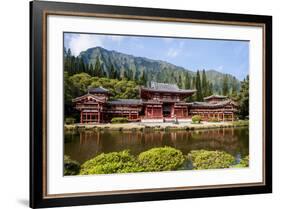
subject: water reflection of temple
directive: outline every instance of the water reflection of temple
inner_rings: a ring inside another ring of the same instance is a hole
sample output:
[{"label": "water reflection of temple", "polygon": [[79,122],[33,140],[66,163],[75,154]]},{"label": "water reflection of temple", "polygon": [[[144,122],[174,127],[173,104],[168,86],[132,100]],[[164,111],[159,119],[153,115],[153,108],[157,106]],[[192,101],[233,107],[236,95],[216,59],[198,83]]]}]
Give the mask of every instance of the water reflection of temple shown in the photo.
[{"label": "water reflection of temple", "polygon": [[222,129],[212,129],[193,131],[161,131],[157,132],[153,131],[128,131],[124,132],[114,131],[81,131],[74,136],[72,135],[75,139],[69,143],[65,143],[66,152],[77,156],[82,159],[88,159],[104,152],[104,153],[129,149],[132,154],[136,154],[154,147],[169,146],[174,147],[180,150],[185,154],[186,154],[192,150],[200,149],[213,150],[223,150],[232,154],[239,152],[243,155],[248,153],[248,129],[246,128],[239,129],[231,128],[226,128]]}]

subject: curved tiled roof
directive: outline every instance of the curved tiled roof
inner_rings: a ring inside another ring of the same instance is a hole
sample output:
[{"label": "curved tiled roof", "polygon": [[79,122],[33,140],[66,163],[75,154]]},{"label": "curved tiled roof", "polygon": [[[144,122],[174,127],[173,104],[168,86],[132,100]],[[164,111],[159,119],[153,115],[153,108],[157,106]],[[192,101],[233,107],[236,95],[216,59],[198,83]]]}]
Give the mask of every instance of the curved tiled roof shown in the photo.
[{"label": "curved tiled roof", "polygon": [[90,93],[109,93],[109,90],[104,88],[100,86],[101,87],[93,88],[89,88],[88,91]]},{"label": "curved tiled roof", "polygon": [[218,95],[210,95],[212,96],[204,97],[204,100],[208,100],[214,98],[222,99],[226,99],[227,97],[228,96]]},{"label": "curved tiled roof", "polygon": [[152,81],[151,82],[150,87],[141,87],[142,90],[156,92],[161,92],[178,93],[195,93],[196,91],[197,90],[186,89],[188,90],[183,89],[179,89],[177,85],[177,84],[160,83],[159,83]]},{"label": "curved tiled roof", "polygon": [[150,88],[152,89],[163,90],[179,90],[178,86],[177,85],[177,84],[160,83],[159,83],[152,81],[151,82]]},{"label": "curved tiled roof", "polygon": [[113,100],[107,101],[108,104],[115,105],[120,105],[124,104],[129,105],[140,105],[142,104],[142,100],[138,99],[117,99]]},{"label": "curved tiled roof", "polygon": [[234,101],[230,100],[224,100],[226,101],[222,101],[217,103],[199,102],[193,102],[191,106],[195,108],[217,108],[222,107],[228,104],[233,104],[234,106],[238,106],[237,105]]},{"label": "curved tiled roof", "polygon": [[169,89],[157,89],[151,88],[141,87],[141,89],[145,91],[158,92],[162,92],[177,93],[194,93],[197,91],[195,90],[188,90],[178,89],[179,90],[171,89],[167,90]]},{"label": "curved tiled roof", "polygon": [[92,98],[100,102],[104,103],[106,101],[103,101],[100,97],[93,95],[89,93],[86,94],[79,97],[77,97],[73,99],[72,98],[72,102],[77,102],[85,98],[91,97]]}]

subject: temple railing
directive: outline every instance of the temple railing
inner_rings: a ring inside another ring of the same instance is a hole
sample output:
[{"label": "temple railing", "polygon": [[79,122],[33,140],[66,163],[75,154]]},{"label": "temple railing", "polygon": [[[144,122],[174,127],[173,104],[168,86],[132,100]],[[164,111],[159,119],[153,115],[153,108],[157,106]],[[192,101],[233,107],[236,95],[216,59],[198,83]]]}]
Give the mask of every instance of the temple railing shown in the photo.
[{"label": "temple railing", "polygon": [[98,107],[97,105],[88,105],[78,104],[74,107],[77,109],[99,109],[102,107]]}]

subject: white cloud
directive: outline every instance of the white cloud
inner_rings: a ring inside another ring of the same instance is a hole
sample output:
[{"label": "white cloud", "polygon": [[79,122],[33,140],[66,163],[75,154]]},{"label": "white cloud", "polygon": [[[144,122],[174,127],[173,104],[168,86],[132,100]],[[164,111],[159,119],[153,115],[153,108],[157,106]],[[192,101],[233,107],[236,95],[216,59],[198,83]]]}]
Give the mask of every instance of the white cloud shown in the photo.
[{"label": "white cloud", "polygon": [[185,45],[184,41],[181,41],[177,43],[177,48],[170,48],[167,53],[167,56],[173,58],[173,57],[177,57],[181,52],[182,54]]},{"label": "white cloud", "polygon": [[179,49],[170,48],[167,53],[168,58],[169,57],[173,57],[171,58],[178,56],[181,50]]},{"label": "white cloud", "polygon": [[99,46],[100,47],[105,47],[109,45],[107,44],[116,44],[120,45],[122,41],[123,41],[125,37],[121,36],[111,35],[106,35],[78,34],[69,34],[66,40],[68,40],[67,43],[67,47],[71,49],[72,52],[75,56],[79,55],[81,51],[84,51],[90,48]]},{"label": "white cloud", "polygon": [[68,46],[71,50],[72,52],[75,56],[79,55],[80,52],[88,49],[89,48],[100,46],[103,47],[103,41],[104,43],[103,37],[95,36],[88,34],[76,34],[71,36],[69,40]]},{"label": "white cloud", "polygon": [[222,72],[224,68],[225,67],[221,65],[217,67],[216,70],[220,71],[221,72]]}]

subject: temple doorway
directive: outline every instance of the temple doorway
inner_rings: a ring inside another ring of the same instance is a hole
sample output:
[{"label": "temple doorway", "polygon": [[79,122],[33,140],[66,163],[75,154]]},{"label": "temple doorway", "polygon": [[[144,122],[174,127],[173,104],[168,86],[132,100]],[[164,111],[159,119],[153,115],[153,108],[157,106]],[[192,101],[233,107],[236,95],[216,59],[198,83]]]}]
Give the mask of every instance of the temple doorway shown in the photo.
[{"label": "temple doorway", "polygon": [[163,103],[163,116],[166,117],[171,117],[172,107],[173,106],[169,103]]}]

